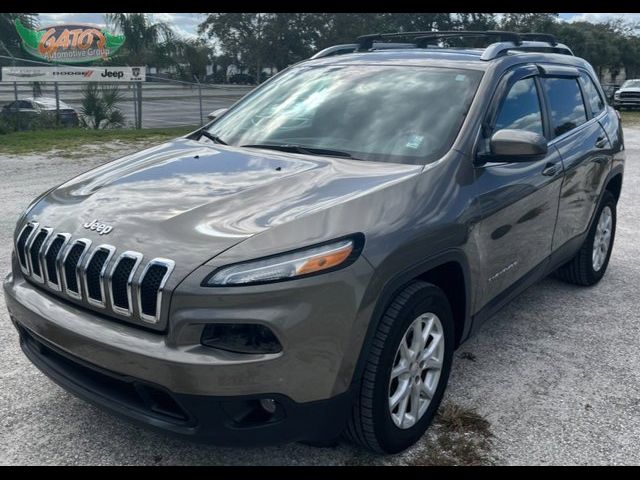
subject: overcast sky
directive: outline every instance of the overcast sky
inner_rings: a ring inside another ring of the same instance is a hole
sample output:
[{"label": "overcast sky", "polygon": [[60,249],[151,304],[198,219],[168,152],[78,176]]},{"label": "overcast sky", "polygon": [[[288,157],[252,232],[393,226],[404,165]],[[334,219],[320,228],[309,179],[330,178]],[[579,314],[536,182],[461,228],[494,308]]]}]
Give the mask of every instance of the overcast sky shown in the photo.
[{"label": "overcast sky", "polygon": [[[150,14],[157,19],[169,23],[173,28],[176,34],[183,37],[197,37],[197,28],[204,18],[204,14],[196,13],[154,13]],[[39,13],[41,26],[46,26],[51,24],[68,23],[90,23],[104,26],[104,13]],[[585,20],[590,21],[604,21],[611,18],[622,17],[638,21],[640,21],[640,13],[560,13],[560,19],[567,21]]]}]

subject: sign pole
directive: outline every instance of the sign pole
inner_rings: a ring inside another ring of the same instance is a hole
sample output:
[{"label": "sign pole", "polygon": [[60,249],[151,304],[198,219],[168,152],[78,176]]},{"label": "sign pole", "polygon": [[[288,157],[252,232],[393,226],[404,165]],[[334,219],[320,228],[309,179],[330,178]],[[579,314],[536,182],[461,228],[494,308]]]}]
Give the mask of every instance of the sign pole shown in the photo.
[{"label": "sign pole", "polygon": [[132,89],[133,108],[134,122],[134,128],[138,129],[137,128],[138,119],[137,110],[137,89],[135,83],[133,84],[129,84]]},{"label": "sign pole", "polygon": [[54,85],[55,90],[56,110],[56,124],[58,127],[60,123],[60,119],[59,108],[60,108],[59,103],[59,93],[58,82],[55,82]]},{"label": "sign pole", "polygon": [[140,82],[136,82],[137,94],[137,102],[138,106],[137,108],[138,120],[138,124],[137,128],[140,129],[142,128],[142,83]]},{"label": "sign pole", "polygon": [[17,82],[14,81],[14,92],[15,102],[16,124],[16,131],[20,131],[20,116],[18,100],[18,91]]}]

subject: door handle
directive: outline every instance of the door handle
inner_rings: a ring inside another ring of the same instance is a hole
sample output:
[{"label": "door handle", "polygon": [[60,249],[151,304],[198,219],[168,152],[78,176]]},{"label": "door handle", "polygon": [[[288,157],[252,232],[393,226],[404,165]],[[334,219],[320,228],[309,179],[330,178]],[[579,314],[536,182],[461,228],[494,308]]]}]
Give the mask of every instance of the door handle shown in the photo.
[{"label": "door handle", "polygon": [[557,168],[557,164],[551,163],[547,163],[541,173],[545,176],[555,176],[558,170]]},{"label": "door handle", "polygon": [[607,138],[603,136],[599,136],[601,137],[598,137],[595,143],[595,147],[599,149],[601,149],[605,147],[607,143]]}]

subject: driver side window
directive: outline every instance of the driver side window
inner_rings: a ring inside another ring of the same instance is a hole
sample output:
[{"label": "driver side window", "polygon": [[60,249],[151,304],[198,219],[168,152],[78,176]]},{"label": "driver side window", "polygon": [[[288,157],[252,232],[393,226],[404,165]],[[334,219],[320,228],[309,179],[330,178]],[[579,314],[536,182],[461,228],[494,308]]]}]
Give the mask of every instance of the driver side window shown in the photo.
[{"label": "driver side window", "polygon": [[533,77],[522,79],[513,84],[501,107],[495,123],[494,132],[503,129],[517,129],[530,131],[544,136],[541,110],[536,83]]}]

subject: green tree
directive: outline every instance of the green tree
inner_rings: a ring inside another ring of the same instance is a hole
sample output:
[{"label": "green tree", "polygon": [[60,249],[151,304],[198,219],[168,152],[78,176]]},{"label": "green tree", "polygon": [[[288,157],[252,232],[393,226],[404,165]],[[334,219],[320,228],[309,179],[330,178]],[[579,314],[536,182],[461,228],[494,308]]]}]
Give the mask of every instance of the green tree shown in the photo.
[{"label": "green tree", "polygon": [[199,27],[199,33],[205,33],[211,38],[215,36],[224,50],[236,55],[240,58],[242,62],[253,67],[256,73],[256,83],[260,82],[260,73],[263,66],[268,66],[272,58],[271,50],[273,46],[272,41],[273,35],[268,31],[272,26],[276,14],[272,13],[210,13],[205,20]]},{"label": "green tree", "polygon": [[173,65],[175,61],[176,50],[175,37],[172,29],[167,23],[153,20],[149,15],[142,13],[109,13],[105,16],[108,27],[118,31],[125,36],[125,42],[115,56],[111,58],[110,63],[117,64],[138,65],[143,66],[152,64],[160,67]]},{"label": "green tree", "polygon": [[504,13],[499,25],[501,29],[510,31],[527,32],[551,33],[551,32],[559,17],[559,13]]},{"label": "green tree", "polygon": [[182,67],[184,79],[188,81],[193,81],[196,79],[201,82],[205,79],[207,72],[207,65],[213,62],[212,56],[213,50],[204,39],[189,39],[176,41],[176,49],[177,51],[176,60]]}]

